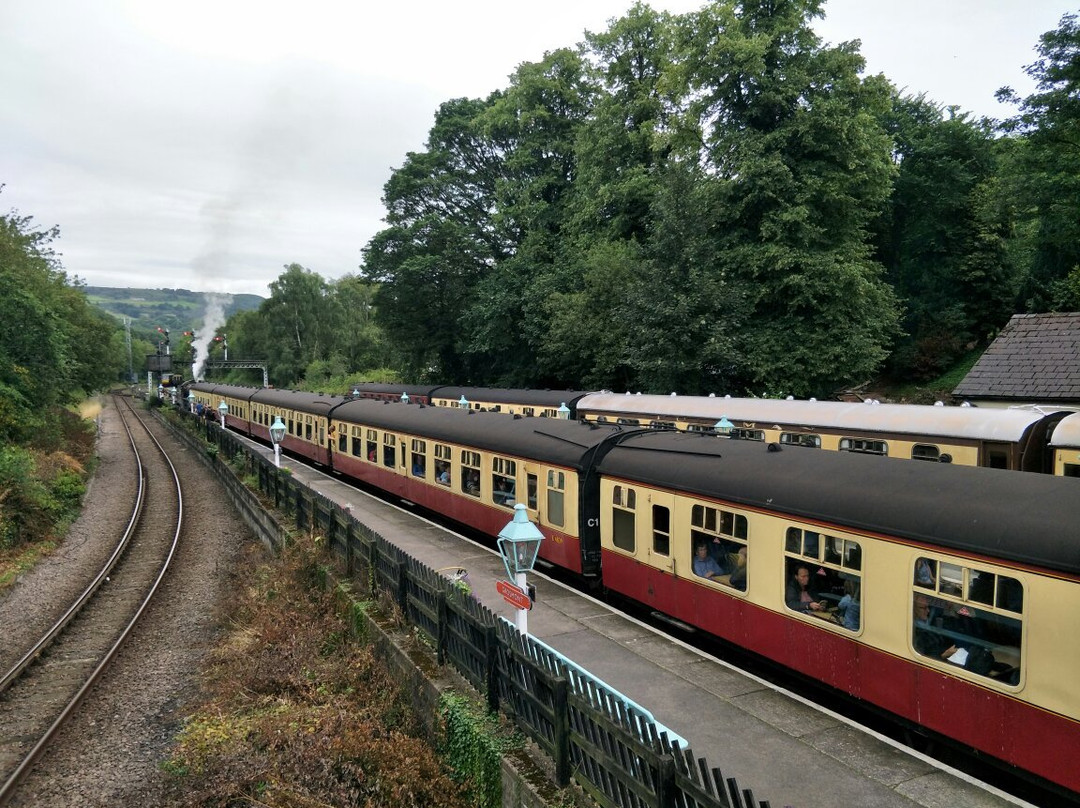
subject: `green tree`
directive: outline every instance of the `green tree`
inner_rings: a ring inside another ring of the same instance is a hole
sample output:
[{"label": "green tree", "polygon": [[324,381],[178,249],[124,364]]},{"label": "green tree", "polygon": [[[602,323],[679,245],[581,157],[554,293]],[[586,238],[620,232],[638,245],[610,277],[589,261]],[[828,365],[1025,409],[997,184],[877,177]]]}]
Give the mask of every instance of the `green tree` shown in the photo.
[{"label": "green tree", "polygon": [[465,381],[467,372],[461,358],[462,318],[469,305],[471,290],[489,267],[513,248],[495,225],[493,215],[502,156],[482,131],[476,119],[493,101],[459,99],[444,103],[437,112],[424,152],[409,153],[402,168],[395,170],[383,190],[388,227],[378,233],[364,249],[363,278],[379,284],[374,299],[379,324],[401,357],[407,379],[436,378]]},{"label": "green tree", "polygon": [[264,340],[262,348],[281,385],[287,386],[302,378],[306,367],[313,361],[328,356],[336,344],[336,335],[341,320],[340,311],[325,280],[317,274],[296,263],[286,265],[285,272],[270,284],[270,296],[259,308]]},{"label": "green tree", "polygon": [[509,253],[481,273],[461,322],[467,378],[482,383],[516,385],[552,385],[561,381],[538,374],[537,356],[540,348],[549,338],[544,306],[549,295],[563,288],[563,274],[558,267],[563,257],[568,203],[576,177],[575,145],[579,130],[590,111],[596,88],[581,54],[566,48],[547,53],[541,62],[523,64],[512,74],[509,88],[493,97],[492,102],[478,117],[478,125],[503,156],[498,178],[492,222],[511,247]]},{"label": "green tree", "polygon": [[116,379],[122,363],[115,321],[89,304],[80,288],[70,283],[50,245],[58,236],[58,228],[36,229],[31,218],[13,213],[0,217],[0,441],[23,442],[39,436],[48,423],[51,434],[57,433],[50,409],[76,401]]},{"label": "green tree", "polygon": [[824,49],[808,23],[822,14],[819,0],[757,0],[743,3],[717,3],[687,17],[683,26],[683,54],[675,72],[686,107],[673,140],[682,160],[700,165],[714,193],[711,212],[718,273],[737,288],[736,297],[747,296],[747,315],[737,339],[745,354],[743,373],[752,389],[803,394],[820,392],[874,373],[885,357],[899,317],[897,304],[868,248],[869,225],[888,197],[892,172],[888,137],[878,122],[889,101],[888,87],[882,78],[859,79],[863,61],[851,44]]},{"label": "green tree", "polygon": [[341,314],[340,327],[338,332],[337,350],[346,369],[355,371],[388,366],[391,361],[392,352],[376,322],[375,297],[377,293],[377,286],[359,276],[350,274],[339,279],[330,286]]},{"label": "green tree", "polygon": [[1019,232],[1030,239],[1030,262],[1021,294],[1029,311],[1046,311],[1052,304],[1052,289],[1080,264],[1080,221],[1076,214],[1080,207],[1080,26],[1077,15],[1070,13],[1062,16],[1057,29],[1042,34],[1037,49],[1039,58],[1024,70],[1036,83],[1036,91],[1022,99],[1010,88],[1002,88],[997,95],[1000,100],[1019,105],[1018,114],[1002,123],[1002,130],[1017,140],[1016,148],[1009,151],[1009,190],[1018,203],[1020,216],[1032,224]]},{"label": "green tree", "polygon": [[903,326],[907,336],[898,345],[890,363],[896,376],[923,379],[939,375],[975,344],[1000,327],[1012,313],[1019,281],[1007,249],[1012,230],[1012,208],[999,186],[999,148],[989,121],[975,121],[951,108],[946,114],[923,97],[895,97],[886,124],[895,141],[894,158],[899,167],[888,209],[880,222],[879,254],[894,288],[907,305]]}]

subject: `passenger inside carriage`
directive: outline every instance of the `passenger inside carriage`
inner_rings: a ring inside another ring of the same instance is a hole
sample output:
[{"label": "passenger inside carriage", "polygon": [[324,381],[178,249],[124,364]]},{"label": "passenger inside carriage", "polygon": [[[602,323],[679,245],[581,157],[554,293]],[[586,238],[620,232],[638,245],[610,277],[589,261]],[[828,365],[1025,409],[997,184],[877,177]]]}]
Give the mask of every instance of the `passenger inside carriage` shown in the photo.
[{"label": "passenger inside carriage", "polygon": [[844,594],[838,604],[838,610],[841,625],[852,631],[859,631],[861,619],[860,584],[858,580],[853,578],[848,578],[844,584]]},{"label": "passenger inside carriage", "polygon": [[940,628],[941,618],[937,617],[937,611],[931,598],[922,594],[916,594],[913,603],[913,645],[917,653],[936,659],[947,660],[955,655],[958,649],[955,643]]},{"label": "passenger inside carriage", "polygon": [[738,552],[731,555],[734,566],[730,576],[730,585],[735,588],[741,590],[746,590],[746,566],[747,548],[744,546],[739,549]]},{"label": "passenger inside carriage", "polygon": [[807,613],[825,612],[828,606],[819,596],[816,582],[807,565],[799,564],[796,568],[794,575],[788,582],[785,593],[785,602],[791,610]]},{"label": "passenger inside carriage", "polygon": [[515,486],[513,481],[503,477],[496,477],[496,481],[493,493],[493,498],[497,504],[512,507],[515,503]]},{"label": "passenger inside carriage", "polygon": [[444,461],[436,461],[436,481],[441,484],[446,485],[450,485],[450,468],[448,463]]},{"label": "passenger inside carriage", "polygon": [[726,572],[710,554],[708,546],[704,543],[697,543],[695,550],[695,554],[692,564],[692,568],[695,575],[711,580],[718,579]]}]

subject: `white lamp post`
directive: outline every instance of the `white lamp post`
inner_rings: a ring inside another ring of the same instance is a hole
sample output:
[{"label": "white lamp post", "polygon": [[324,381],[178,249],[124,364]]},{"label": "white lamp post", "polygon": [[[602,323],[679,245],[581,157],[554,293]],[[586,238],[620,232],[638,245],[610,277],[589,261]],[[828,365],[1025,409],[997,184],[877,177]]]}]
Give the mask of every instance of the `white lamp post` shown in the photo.
[{"label": "white lamp post", "polygon": [[520,633],[527,634],[527,616],[529,604],[527,593],[526,573],[533,568],[543,534],[529,519],[525,504],[520,503],[515,506],[513,519],[498,533],[498,545],[508,574],[522,595],[527,608],[518,607],[516,615],[516,627]]},{"label": "white lamp post", "polygon": [[274,423],[269,428],[270,437],[273,444],[275,457],[275,467],[280,468],[280,444],[284,437],[287,430],[286,426],[281,420],[279,415],[275,415]]},{"label": "white lamp post", "polygon": [[189,410],[193,415],[195,411],[195,397],[194,393],[189,391],[189,394],[187,395],[187,399],[189,406]]},{"label": "white lamp post", "polygon": [[410,403],[410,398],[406,392],[402,392],[400,399],[401,403],[406,404]]},{"label": "white lamp post", "polygon": [[571,412],[564,401],[557,410],[558,418],[562,419],[569,420]]},{"label": "white lamp post", "polygon": [[464,409],[469,409],[469,403],[467,399],[462,395],[457,403],[459,408]]},{"label": "white lamp post", "polygon": [[220,421],[222,428],[226,428],[226,417],[228,413],[229,408],[226,402],[223,399],[219,404],[217,408],[220,416]]}]

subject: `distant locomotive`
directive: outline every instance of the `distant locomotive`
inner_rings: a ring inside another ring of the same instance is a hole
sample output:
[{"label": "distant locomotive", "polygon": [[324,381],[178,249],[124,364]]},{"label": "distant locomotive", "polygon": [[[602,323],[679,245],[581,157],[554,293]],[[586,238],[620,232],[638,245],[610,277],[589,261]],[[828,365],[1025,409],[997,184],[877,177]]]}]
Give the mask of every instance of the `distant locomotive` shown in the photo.
[{"label": "distant locomotive", "polygon": [[940,464],[894,463],[856,453],[817,452],[802,446],[719,439],[716,435],[547,418],[512,417],[460,408],[402,404],[281,390],[195,384],[194,398],[212,410],[227,404],[226,427],[266,442],[275,416],[288,424],[283,449],[495,536],[521,501],[545,535],[539,558],[892,714],[1067,791],[1080,792],[1080,696],[1070,682],[1080,666],[1080,502],[1073,479]]}]

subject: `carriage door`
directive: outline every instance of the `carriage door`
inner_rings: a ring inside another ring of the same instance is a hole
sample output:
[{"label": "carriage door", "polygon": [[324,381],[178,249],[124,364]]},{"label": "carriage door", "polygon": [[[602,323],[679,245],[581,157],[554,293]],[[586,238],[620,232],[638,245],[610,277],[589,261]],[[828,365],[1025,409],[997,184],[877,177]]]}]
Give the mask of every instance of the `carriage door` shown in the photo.
[{"label": "carriage door", "polygon": [[673,544],[671,535],[673,522],[674,500],[673,496],[654,491],[649,495],[649,522],[650,530],[648,548],[648,564],[670,575],[673,570],[672,555]]},{"label": "carriage door", "polygon": [[[541,471],[540,465],[524,461],[521,465],[524,474],[525,492],[524,498],[518,496],[516,501],[526,505],[530,518],[540,521],[544,521],[539,510],[539,498],[538,487]],[[516,484],[521,485],[522,481],[519,477]]]}]

